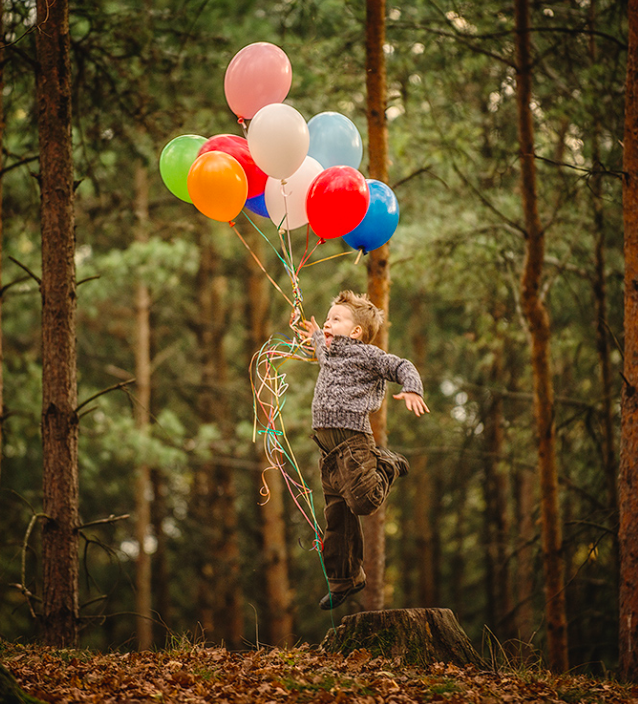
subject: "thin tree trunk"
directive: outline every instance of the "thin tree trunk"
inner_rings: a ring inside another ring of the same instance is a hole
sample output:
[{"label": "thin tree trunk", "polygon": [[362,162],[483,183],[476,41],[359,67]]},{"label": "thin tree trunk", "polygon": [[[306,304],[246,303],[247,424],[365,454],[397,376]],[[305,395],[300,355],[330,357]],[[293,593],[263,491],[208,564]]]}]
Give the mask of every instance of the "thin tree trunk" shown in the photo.
[{"label": "thin tree trunk", "polygon": [[620,594],[619,643],[621,676],[630,681],[638,681],[638,0],[629,0],[628,7],[629,23],[624,140],[623,173],[624,253],[625,262],[624,293],[624,359],[621,434],[619,500],[620,522],[619,535],[620,557]]},{"label": "thin tree trunk", "polygon": [[[151,565],[151,557],[148,551],[148,539],[151,534],[151,505],[153,495],[150,466],[143,462],[136,468],[136,537],[139,547],[136,568],[136,624],[137,646],[140,651],[151,648],[153,643],[152,626]],[[148,287],[140,280],[136,287],[136,334],[135,355],[137,396],[134,409],[136,428],[143,433],[148,433],[150,428],[151,383],[150,318],[151,301]],[[135,238],[137,242],[148,243],[148,176],[146,167],[137,161],[135,168],[135,203],[137,224]]]},{"label": "thin tree trunk", "polygon": [[[600,376],[602,396],[602,436],[603,462],[608,494],[608,502],[612,515],[612,525],[616,525],[618,512],[617,471],[614,436],[612,383],[609,347],[609,336],[607,322],[607,305],[605,263],[605,226],[602,175],[600,156],[601,121],[597,110],[594,114],[594,122],[592,132],[592,153],[593,171],[590,181],[594,219],[595,248],[594,252],[595,274],[593,286],[596,312],[596,339],[598,356],[600,367]],[[596,5],[595,0],[591,0],[590,9],[590,57],[592,66],[596,65],[597,59],[596,36],[595,37]]]},{"label": "thin tree trunk", "polygon": [[[0,485],[1,487],[3,444],[4,404],[3,350],[2,319],[3,305],[2,272],[3,250],[3,201],[2,178],[0,175]],[[4,115],[4,104],[3,100],[4,88],[4,67],[5,55],[4,48],[0,45],[0,153],[3,153],[4,133],[5,126]],[[0,37],[4,37],[4,14],[3,9],[0,5]]]},{"label": "thin tree trunk", "polygon": [[525,660],[532,653],[531,642],[536,629],[535,624],[533,602],[535,569],[534,562],[534,549],[535,535],[533,510],[535,503],[535,490],[536,486],[533,473],[525,469],[520,469],[517,475],[516,488],[517,543],[516,556],[516,595],[517,603],[514,616],[516,637],[521,644],[522,655]]},{"label": "thin tree trunk", "polygon": [[433,486],[428,473],[427,456],[420,455],[411,459],[412,473],[415,477],[415,500],[414,505],[416,542],[417,596],[416,603],[421,607],[433,607],[436,603],[436,580],[437,576],[434,546],[434,528],[432,524],[432,513],[431,509]]},{"label": "thin tree trunk", "polygon": [[467,610],[465,595],[466,559],[465,539],[467,534],[466,528],[467,520],[467,481],[463,474],[463,466],[458,466],[455,472],[460,478],[454,488],[453,493],[454,512],[455,516],[454,526],[450,540],[452,545],[450,561],[450,573],[452,608],[459,619],[463,619]]},{"label": "thin tree trunk", "polygon": [[[385,0],[367,0],[366,29],[366,65],[367,111],[369,154],[369,177],[387,183],[388,177],[387,164],[388,156],[387,129],[385,112],[386,100],[386,71],[383,47],[385,42]],[[363,594],[363,602],[367,610],[382,609],[384,605],[385,537],[384,529],[385,516],[385,506],[363,520],[365,544],[364,569],[367,575],[367,587]],[[388,349],[390,277],[389,246],[386,244],[368,254],[368,294],[372,302],[385,313],[386,323],[379,332],[374,343],[384,350]],[[387,403],[385,400],[380,410],[370,418],[375,439],[378,445],[387,445]]]},{"label": "thin tree trunk", "polygon": [[561,553],[562,543],[555,450],[554,392],[550,367],[550,331],[549,316],[540,294],[541,279],[545,245],[543,231],[538,213],[534,153],[534,134],[531,109],[531,72],[528,0],[515,0],[517,72],[517,101],[521,175],[521,185],[527,240],[526,254],[521,286],[521,302],[530,332],[534,396],[534,412],[538,437],[543,556],[545,575],[546,619],[550,669],[564,672],[568,667],[567,630],[564,584],[564,567]]},{"label": "thin tree trunk", "polygon": [[[293,610],[292,595],[289,583],[288,554],[285,531],[283,499],[283,480],[279,472],[271,471],[266,475],[271,497],[260,507],[262,542],[262,555],[264,566],[264,584],[268,609],[267,618],[267,638],[272,645],[283,646],[290,643],[293,632]],[[259,349],[268,339],[268,317],[269,297],[266,293],[263,274],[249,255],[248,259],[249,275],[248,283],[249,315],[251,330],[251,343],[254,350]],[[260,261],[264,259],[262,240],[259,236],[251,235],[251,247]],[[260,461],[264,469],[267,465],[263,450],[259,450]],[[261,490],[262,482],[261,475],[257,474],[257,488]]]},{"label": "thin tree trunk", "polygon": [[[504,440],[503,402],[502,395],[495,389],[502,384],[503,374],[503,343],[502,336],[496,331],[493,351],[493,362],[489,377],[488,386],[492,389],[489,402],[485,411],[484,432],[486,446],[485,473],[485,515],[488,621],[501,641],[510,640],[514,635],[511,628],[511,616],[513,608],[511,576],[509,566],[509,534],[510,524],[507,501],[509,484],[509,477],[501,459]],[[495,328],[498,328],[498,317],[494,316]]]},{"label": "thin tree trunk", "polygon": [[162,470],[154,467],[151,471],[151,478],[153,497],[151,508],[151,519],[152,529],[157,540],[157,548],[153,558],[152,583],[152,593],[155,599],[158,618],[164,628],[158,642],[164,642],[171,628],[171,605],[169,588],[170,584],[170,578],[168,556],[168,543],[166,534],[163,529],[163,522],[168,514],[166,499],[169,490]]},{"label": "thin tree trunk", "polygon": [[[438,499],[435,493],[435,484],[430,477],[427,456],[424,454],[411,458],[411,473],[415,484],[414,521],[416,537],[417,597],[417,605],[423,607],[432,607],[436,605],[436,587],[439,576],[437,570],[435,547],[436,528],[433,524],[436,513],[433,509]],[[419,291],[412,301],[411,329],[412,333],[412,345],[414,352],[414,361],[418,369],[425,369],[427,362],[427,339],[424,333],[426,328],[428,307],[424,292]]]},{"label": "thin tree trunk", "polygon": [[[202,525],[207,525],[209,540],[203,551],[207,562],[203,572],[200,592],[210,603],[211,633],[215,634],[218,643],[222,641],[235,650],[241,647],[243,635],[242,593],[240,581],[240,558],[237,532],[236,493],[233,469],[222,461],[215,458],[216,448],[212,446],[213,458],[200,469],[206,483],[205,493],[207,512],[202,518]],[[227,327],[225,308],[225,279],[219,272],[218,258],[211,237],[204,237],[200,247],[201,262],[198,277],[199,324],[198,331],[202,362],[202,390],[200,396],[200,416],[203,423],[217,423],[225,440],[232,435],[232,412],[227,394],[223,390],[227,380],[227,365],[224,350],[224,338]]]},{"label": "thin tree trunk", "polygon": [[76,332],[76,302],[73,171],[71,127],[71,78],[68,4],[66,0],[53,3],[37,0],[36,46],[38,63],[37,78],[38,125],[39,130],[42,246],[42,353],[43,375],[42,439],[43,447],[43,507],[47,518],[43,527],[43,621],[45,642],[58,646],[74,646],[78,641],[78,504],[79,500]]}]

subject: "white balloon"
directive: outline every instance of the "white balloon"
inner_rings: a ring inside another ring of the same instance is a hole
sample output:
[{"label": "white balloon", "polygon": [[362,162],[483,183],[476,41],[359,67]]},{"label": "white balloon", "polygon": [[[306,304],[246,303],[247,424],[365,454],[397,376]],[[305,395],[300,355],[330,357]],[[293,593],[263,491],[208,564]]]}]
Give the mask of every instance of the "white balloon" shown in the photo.
[{"label": "white balloon", "polygon": [[266,183],[264,195],[267,209],[269,216],[276,226],[280,226],[287,230],[292,230],[305,225],[308,221],[306,209],[306,197],[311,184],[323,168],[317,160],[311,157],[307,156],[300,167],[288,178],[284,181],[269,177]]},{"label": "white balloon", "polygon": [[309,144],[309,133],[307,123],[301,114],[291,106],[282,103],[268,104],[259,110],[250,122],[247,138],[250,151],[255,162],[267,175],[279,180],[288,178],[301,166],[308,152]]}]

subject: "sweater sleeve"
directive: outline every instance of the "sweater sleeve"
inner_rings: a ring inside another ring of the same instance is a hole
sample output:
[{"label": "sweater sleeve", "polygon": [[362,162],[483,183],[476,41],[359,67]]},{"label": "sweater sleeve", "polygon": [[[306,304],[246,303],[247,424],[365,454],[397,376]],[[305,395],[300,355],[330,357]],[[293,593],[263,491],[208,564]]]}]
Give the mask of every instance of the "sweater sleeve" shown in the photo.
[{"label": "sweater sleeve", "polygon": [[376,362],[379,372],[386,380],[401,384],[403,392],[415,393],[423,397],[423,385],[418,371],[415,366],[410,360],[401,358],[395,355],[378,350]]},{"label": "sweater sleeve", "polygon": [[327,350],[324,333],[320,330],[318,330],[313,333],[312,337],[312,341],[315,349],[315,354],[320,366],[323,366],[326,358]]}]

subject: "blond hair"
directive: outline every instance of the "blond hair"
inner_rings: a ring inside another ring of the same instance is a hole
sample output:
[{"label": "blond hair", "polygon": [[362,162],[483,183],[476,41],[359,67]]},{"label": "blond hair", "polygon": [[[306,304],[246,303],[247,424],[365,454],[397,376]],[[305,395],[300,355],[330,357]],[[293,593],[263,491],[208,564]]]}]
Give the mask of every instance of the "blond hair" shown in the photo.
[{"label": "blond hair", "polygon": [[342,305],[348,308],[352,313],[353,321],[362,328],[362,342],[367,343],[371,342],[375,337],[384,321],[384,313],[371,302],[367,294],[356,294],[349,290],[340,292],[336,298],[332,301],[332,305]]}]

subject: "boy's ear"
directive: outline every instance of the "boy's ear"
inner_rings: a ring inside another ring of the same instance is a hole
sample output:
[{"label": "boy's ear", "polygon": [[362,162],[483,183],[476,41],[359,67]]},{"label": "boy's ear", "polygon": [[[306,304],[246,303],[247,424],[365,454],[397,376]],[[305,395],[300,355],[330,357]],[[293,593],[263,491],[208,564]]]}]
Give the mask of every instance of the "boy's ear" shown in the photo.
[{"label": "boy's ear", "polygon": [[350,337],[356,339],[361,339],[363,334],[363,330],[361,326],[360,325],[356,325],[353,329],[350,334]]}]

